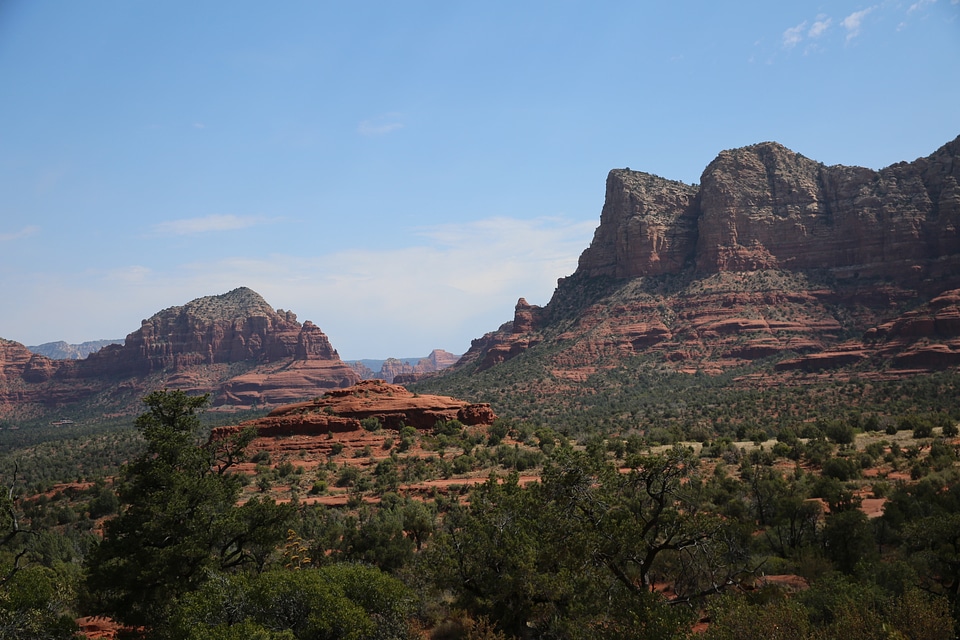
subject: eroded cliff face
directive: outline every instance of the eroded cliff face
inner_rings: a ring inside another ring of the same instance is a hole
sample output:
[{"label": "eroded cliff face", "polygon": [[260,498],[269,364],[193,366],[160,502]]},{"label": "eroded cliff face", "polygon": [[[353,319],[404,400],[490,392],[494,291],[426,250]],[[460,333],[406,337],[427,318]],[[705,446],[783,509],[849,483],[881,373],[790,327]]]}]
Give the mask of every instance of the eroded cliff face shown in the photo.
[{"label": "eroded cliff face", "polygon": [[531,305],[521,297],[515,307],[514,321],[503,324],[497,331],[487,333],[483,337],[473,340],[470,348],[460,359],[455,366],[462,366],[476,362],[479,370],[486,370],[523,352],[539,343],[541,339],[538,332],[543,321],[543,309],[536,305]]},{"label": "eroded cliff face", "polygon": [[629,170],[614,170],[609,174],[601,221],[590,247],[581,255],[578,272],[588,275],[627,278],[677,273],[692,268],[699,273],[772,269],[802,270],[829,269],[841,277],[892,277],[916,281],[958,274],[960,263],[960,137],[925,158],[876,171],[860,167],[826,166],[772,142],[722,152],[702,173],[700,188]]},{"label": "eroded cliff face", "polygon": [[145,375],[156,371],[177,370],[192,366],[252,362],[271,362],[291,358],[297,360],[340,360],[328,339],[316,325],[308,321],[301,326],[293,312],[281,310],[274,311],[259,294],[244,286],[225,294],[196,299],[182,306],[168,308],[143,321],[139,329],[127,336],[124,345],[108,347],[88,357],[79,370],[79,375]]},{"label": "eroded cliff face", "polygon": [[415,394],[400,386],[387,383],[382,380],[365,380],[351,387],[327,392],[311,401],[287,405],[275,409],[266,416],[234,426],[214,428],[211,439],[218,439],[234,433],[245,427],[255,427],[260,437],[284,435],[313,436],[362,430],[361,420],[374,417],[383,427],[399,431],[406,425],[422,430],[432,429],[438,422],[456,420],[468,426],[490,426],[497,417],[489,404],[468,402],[445,396]]},{"label": "eroded cliff face", "polygon": [[289,402],[357,383],[359,376],[343,362],[323,331],[309,320],[301,325],[293,312],[272,309],[259,294],[244,286],[222,295],[199,298],[184,305],[168,308],[141,322],[141,328],[128,335],[123,345],[110,345],[82,360],[54,360],[30,353],[22,344],[0,340],[0,406],[29,403],[63,407],[114,388],[144,393],[159,386],[212,394],[216,405],[259,406]]},{"label": "eroded cliff face", "polygon": [[857,167],[823,166],[772,142],[721,153],[704,171],[701,186],[701,210],[696,266],[699,271],[748,270],[759,268],[855,270],[862,276],[892,276],[916,280],[940,274],[945,267],[955,271],[960,247],[958,197],[960,138],[926,158],[876,171]]},{"label": "eroded cliff face", "polygon": [[0,338],[0,384],[15,384],[22,381],[37,382],[42,382],[49,379],[56,370],[56,361],[32,352],[20,343]]},{"label": "eroded cliff face", "polygon": [[960,141],[959,137],[927,157],[881,169],[823,165],[772,142],[722,152],[703,172],[699,187],[625,169],[609,172],[600,224],[589,247],[581,254],[576,274],[562,280],[547,307],[532,309],[521,298],[512,321],[476,340],[458,364],[485,370],[543,343],[552,344],[553,374],[559,378],[579,381],[627,356],[647,355],[678,370],[714,373],[777,354],[802,354],[782,367],[814,369],[876,358],[898,366],[953,363],[959,348],[954,337],[933,333],[922,338],[930,343],[920,350],[908,339],[887,340],[881,350],[849,337],[891,330],[886,325],[947,290],[960,288]]},{"label": "eroded cliff face", "polygon": [[605,202],[601,214],[601,221],[590,246],[581,256],[578,270],[589,276],[606,275],[623,278],[679,272],[691,261],[697,240],[698,194],[696,187],[644,173],[624,169],[611,171],[607,178]]}]

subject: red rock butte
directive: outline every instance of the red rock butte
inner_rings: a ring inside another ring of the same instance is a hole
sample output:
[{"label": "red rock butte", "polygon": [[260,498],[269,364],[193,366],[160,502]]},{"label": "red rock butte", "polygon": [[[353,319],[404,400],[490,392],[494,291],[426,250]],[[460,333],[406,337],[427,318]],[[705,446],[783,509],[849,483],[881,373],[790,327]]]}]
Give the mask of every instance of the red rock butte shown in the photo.
[{"label": "red rock butte", "polygon": [[598,369],[635,355],[645,355],[679,371],[716,373],[774,355],[800,356],[784,363],[780,370],[844,366],[871,359],[903,369],[937,369],[960,364],[960,336],[952,320],[958,309],[951,291],[960,288],[960,136],[928,156],[877,170],[818,163],[771,141],[722,152],[706,168],[696,186],[625,168],[610,171],[599,225],[573,276],[561,278],[551,301],[543,308],[518,300],[512,321],[476,340],[454,368],[488,369],[540,345],[554,350],[552,373],[563,380],[584,381]]},{"label": "red rock butte", "polygon": [[401,386],[387,383],[381,380],[366,380],[348,388],[332,390],[311,401],[286,405],[273,410],[267,416],[232,426],[214,428],[210,439],[219,439],[249,427],[255,427],[260,437],[291,435],[322,435],[327,433],[357,431],[362,429],[361,420],[375,418],[383,427],[396,430],[408,425],[421,430],[431,429],[439,422],[456,420],[468,426],[484,426],[492,424],[496,416],[488,403],[475,404],[445,396],[415,394]]},{"label": "red rock butte", "polygon": [[214,406],[232,407],[273,406],[308,398],[329,389],[347,387],[360,380],[356,372],[342,361],[321,328],[309,321],[299,323],[294,312],[271,308],[259,294],[243,286],[224,294],[199,298],[180,306],[167,308],[142,321],[140,328],[127,336],[123,345],[112,344],[82,360],[56,360],[35,354],[19,343],[0,339],[0,415],[19,410],[56,409],[97,397],[120,412],[134,413],[142,408],[138,398],[159,387],[211,394]]}]

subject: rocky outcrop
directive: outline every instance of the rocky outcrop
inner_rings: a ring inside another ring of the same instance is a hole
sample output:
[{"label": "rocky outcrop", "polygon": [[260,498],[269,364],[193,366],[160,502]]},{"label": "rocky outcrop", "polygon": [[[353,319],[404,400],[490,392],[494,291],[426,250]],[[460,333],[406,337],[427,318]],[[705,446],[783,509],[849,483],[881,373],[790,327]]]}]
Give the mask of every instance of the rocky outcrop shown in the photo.
[{"label": "rocky outcrop", "polygon": [[32,352],[20,343],[0,338],[0,383],[10,383],[20,379],[32,360],[45,358],[43,356],[38,356]]},{"label": "rocky outcrop", "polygon": [[79,375],[145,375],[158,371],[177,370],[198,365],[228,364],[242,362],[271,362],[285,359],[306,360],[331,360],[340,359],[321,330],[309,321],[301,326],[293,312],[281,310],[274,311],[259,294],[245,286],[224,294],[196,299],[182,306],[168,308],[143,321],[139,330],[127,336],[123,346],[109,346],[89,357],[79,369]]},{"label": "rocky outcrop", "polygon": [[515,307],[514,321],[503,324],[499,329],[471,342],[471,347],[457,362],[456,367],[476,363],[479,371],[488,369],[523,352],[542,341],[537,332],[543,320],[543,308],[529,304],[524,298],[520,298]]},{"label": "rocky outcrop", "polygon": [[609,275],[619,278],[672,273],[682,270],[692,259],[697,237],[698,206],[699,202],[697,190],[694,186],[648,174],[625,169],[610,171],[607,180],[605,201],[601,214],[601,221],[590,246],[580,257],[579,270],[588,276]]},{"label": "rocky outcrop", "polygon": [[905,313],[889,321],[868,329],[860,340],[847,342],[820,352],[786,360],[776,364],[779,370],[799,369],[809,371],[815,371],[863,362],[872,362],[877,366],[885,366],[895,370],[936,370],[960,366],[960,290],[951,290],[943,293],[919,308]]},{"label": "rocky outcrop", "polygon": [[68,405],[101,394],[130,396],[125,390],[148,391],[152,388],[168,387],[213,394],[214,405],[243,407],[273,405],[314,396],[329,389],[350,386],[360,379],[353,369],[344,364],[320,328],[308,320],[301,325],[292,311],[273,310],[258,293],[243,287],[222,295],[199,298],[181,306],[168,308],[141,322],[141,328],[127,336],[123,345],[111,344],[81,360],[54,360],[33,354],[17,342],[0,341],[0,400],[6,399],[6,404],[29,403]]},{"label": "rocky outcrop", "polygon": [[427,373],[439,371],[453,365],[458,361],[460,356],[441,349],[435,349],[425,358],[421,359],[417,365],[420,373]]},{"label": "rocky outcrop", "polygon": [[378,380],[368,380],[344,389],[333,390],[310,402],[297,404],[275,409],[267,417],[280,417],[294,414],[316,412],[357,419],[375,418],[385,427],[397,429],[404,425],[411,426],[421,429],[430,429],[439,421],[456,419],[469,426],[491,424],[496,417],[488,404],[474,404],[445,396],[423,395],[411,392],[399,385],[394,385]]},{"label": "rocky outcrop", "polygon": [[122,344],[124,340],[97,340],[95,341],[89,341],[78,344],[70,344],[64,341],[59,341],[33,346],[26,346],[32,352],[53,359],[82,359],[95,352],[111,344]]},{"label": "rocky outcrop", "polygon": [[414,366],[402,360],[395,358],[388,358],[383,363],[379,372],[375,377],[391,383],[398,377],[405,374],[412,374],[414,371]]},{"label": "rocky outcrop", "polygon": [[356,372],[360,379],[364,380],[369,379],[377,378],[377,372],[375,372],[364,363],[359,361],[350,361],[346,363]]},{"label": "rocky outcrop", "polygon": [[841,277],[893,277],[918,283],[931,278],[957,277],[960,267],[960,137],[925,158],[876,171],[859,167],[825,166],[772,142],[722,152],[702,173],[700,188],[629,170],[610,171],[601,221],[590,247],[581,256],[578,271],[590,277],[602,275],[627,278],[677,273],[693,267],[697,272],[829,269]]},{"label": "rocky outcrop", "polygon": [[210,438],[218,439],[247,427],[255,427],[260,437],[288,435],[320,435],[328,433],[361,430],[361,421],[374,417],[382,427],[397,430],[408,425],[423,430],[432,429],[438,422],[457,420],[468,426],[483,426],[492,424],[496,417],[488,404],[474,404],[444,396],[413,394],[400,385],[393,385],[380,380],[366,380],[348,388],[330,391],[312,401],[293,404],[274,409],[265,417],[243,423],[239,426],[215,428]]},{"label": "rocky outcrop", "polygon": [[[522,298],[515,311],[514,320],[474,341],[456,368],[488,369],[548,342],[555,377],[582,382],[600,367],[613,367],[625,357],[643,355],[681,371],[715,373],[763,358],[784,357],[780,370],[812,370],[867,362],[884,356],[896,367],[954,366],[952,338],[925,338],[927,345],[903,337],[953,322],[949,313],[902,315],[945,290],[960,288],[960,144],[959,137],[927,157],[881,169],[823,165],[772,142],[722,152],[704,171],[698,187],[623,168],[609,172],[600,223],[573,276],[562,278],[548,306],[531,310]],[[873,341],[887,335],[884,350],[849,338],[875,326]]]},{"label": "rocky outcrop", "polygon": [[949,340],[960,338],[960,290],[952,290],[944,292],[919,309],[904,314],[892,321],[871,329],[865,333],[864,340],[871,343],[880,341],[888,343],[900,341],[915,341],[920,339]]},{"label": "rocky outcrop", "polygon": [[858,167],[824,166],[771,142],[721,153],[706,169],[701,180],[701,213],[695,265],[700,271],[745,270],[764,268],[854,270],[860,277],[894,275],[902,282],[905,277],[918,282],[946,269],[955,274],[960,250],[960,209],[955,205],[960,199],[960,137],[926,158],[876,171]]},{"label": "rocky outcrop", "polygon": [[441,349],[435,349],[426,357],[421,359],[415,364],[411,364],[409,359],[388,358],[380,364],[380,369],[375,372],[362,362],[349,362],[350,366],[357,372],[361,379],[380,379],[390,383],[404,384],[415,381],[423,377],[440,371],[456,363],[460,357]]},{"label": "rocky outcrop", "polygon": [[306,360],[284,363],[279,366],[271,365],[261,365],[248,372],[231,378],[220,384],[214,391],[213,406],[273,406],[291,402],[332,389],[347,387],[357,382],[358,378],[352,369],[339,361]]}]

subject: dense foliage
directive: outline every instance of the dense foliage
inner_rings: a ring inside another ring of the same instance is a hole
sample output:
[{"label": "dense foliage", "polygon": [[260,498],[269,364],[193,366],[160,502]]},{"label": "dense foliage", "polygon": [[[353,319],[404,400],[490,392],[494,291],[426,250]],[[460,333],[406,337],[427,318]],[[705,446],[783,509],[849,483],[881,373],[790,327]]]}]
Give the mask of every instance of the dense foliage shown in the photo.
[{"label": "dense foliage", "polygon": [[213,440],[201,446],[194,441],[200,425],[195,413],[207,402],[206,396],[190,397],[180,391],[151,393],[144,400],[150,410],[138,418],[136,425],[147,443],[147,451],[122,470],[117,492],[121,506],[118,515],[106,523],[103,539],[89,557],[88,591],[97,608],[119,620],[134,625],[154,625],[168,618],[170,609],[182,594],[196,590],[213,570],[223,571],[250,565],[262,567],[273,548],[283,539],[291,509],[265,500],[251,500],[239,507],[240,476],[228,472],[241,459],[254,434],[251,430],[226,441]]}]

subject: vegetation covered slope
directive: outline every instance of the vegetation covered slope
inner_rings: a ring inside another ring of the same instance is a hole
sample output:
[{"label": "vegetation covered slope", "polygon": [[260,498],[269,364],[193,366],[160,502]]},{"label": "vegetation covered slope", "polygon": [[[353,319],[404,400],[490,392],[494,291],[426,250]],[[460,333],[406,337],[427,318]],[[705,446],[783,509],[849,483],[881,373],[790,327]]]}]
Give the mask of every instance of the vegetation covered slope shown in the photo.
[{"label": "vegetation covered slope", "polygon": [[689,638],[695,630],[711,638],[873,638],[880,628],[887,636],[935,640],[953,638],[959,616],[956,538],[960,503],[960,443],[956,421],[947,413],[898,415],[887,406],[883,419],[819,419],[782,430],[776,440],[736,441],[726,436],[659,447],[640,434],[564,436],[561,420],[549,428],[502,420],[485,429],[442,420],[431,429],[387,429],[370,421],[363,429],[381,443],[347,450],[336,433],[321,459],[311,460],[289,444],[294,436],[250,439],[253,433],[239,431],[229,440],[203,439],[196,413],[204,400],[175,392],[157,392],[136,424],[147,447],[113,478],[98,478],[32,495],[14,475],[0,505],[0,638],[67,638],[105,613],[128,626],[125,633],[153,638],[641,638]]}]

